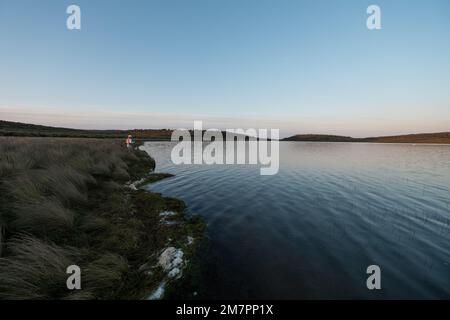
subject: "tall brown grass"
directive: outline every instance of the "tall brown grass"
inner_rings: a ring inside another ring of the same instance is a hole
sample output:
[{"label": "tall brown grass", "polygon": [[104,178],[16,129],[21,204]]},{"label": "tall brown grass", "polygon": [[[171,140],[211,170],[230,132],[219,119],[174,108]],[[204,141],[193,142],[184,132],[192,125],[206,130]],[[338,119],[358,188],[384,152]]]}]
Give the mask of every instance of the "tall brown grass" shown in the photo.
[{"label": "tall brown grass", "polygon": [[[38,138],[0,138],[0,299],[60,299],[115,298],[115,285],[125,276],[128,269],[126,253],[135,243],[133,225],[129,203],[123,186],[125,182],[149,170],[154,164],[150,158],[136,150],[130,153],[120,142],[113,140]],[[66,289],[66,267],[72,264],[81,265],[83,272],[83,290],[72,292]],[[126,233],[126,237],[134,240],[125,241],[117,236]],[[104,211],[99,210],[107,202],[107,218]]]}]

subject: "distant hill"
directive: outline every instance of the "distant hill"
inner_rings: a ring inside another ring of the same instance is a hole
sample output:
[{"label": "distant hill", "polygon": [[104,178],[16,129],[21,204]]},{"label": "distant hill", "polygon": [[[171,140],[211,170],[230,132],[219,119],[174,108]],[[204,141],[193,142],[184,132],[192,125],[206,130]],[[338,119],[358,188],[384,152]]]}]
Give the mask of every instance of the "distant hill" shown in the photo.
[{"label": "distant hill", "polygon": [[[48,137],[60,137],[83,138],[118,138],[122,139],[131,134],[136,139],[162,141],[166,141],[171,140],[173,129],[143,129],[121,130],[89,130],[55,127],[14,122],[0,120],[0,136]],[[224,141],[226,138],[226,133],[222,131]],[[236,134],[233,136],[241,136],[243,135]],[[190,130],[191,135],[194,133]]]},{"label": "distant hill", "polygon": [[450,144],[450,132],[443,132],[439,133],[428,133],[414,134],[394,136],[387,136],[367,138],[363,140],[368,142],[391,143],[419,143]]},{"label": "distant hill", "polygon": [[299,134],[301,135],[296,135],[286,138],[282,139],[282,141],[302,141],[321,142],[353,142],[359,139],[356,139],[351,137],[334,135],[314,134]]},{"label": "distant hill", "polygon": [[369,137],[367,138],[354,138],[346,136],[329,135],[313,134],[307,134],[295,135],[281,140],[284,141],[311,141],[334,142],[363,142],[386,143],[419,143],[442,144],[450,144],[450,132],[442,132],[438,133],[427,133],[415,134],[392,136]]},{"label": "distant hill", "polygon": [[151,129],[145,130],[141,129],[125,130],[88,130],[54,127],[30,124],[0,120],[0,136],[24,136],[47,137],[78,137],[101,138],[123,138],[129,134],[134,135],[132,136],[139,139],[158,140],[170,140],[172,130],[166,129]]}]

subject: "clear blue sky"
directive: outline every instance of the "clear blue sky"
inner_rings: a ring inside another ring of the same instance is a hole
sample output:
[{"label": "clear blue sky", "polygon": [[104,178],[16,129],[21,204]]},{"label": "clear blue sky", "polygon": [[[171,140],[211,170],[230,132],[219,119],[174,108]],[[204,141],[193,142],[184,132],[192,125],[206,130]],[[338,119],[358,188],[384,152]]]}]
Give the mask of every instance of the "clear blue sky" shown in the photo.
[{"label": "clear blue sky", "polygon": [[[270,127],[282,129],[282,134],[315,132],[343,134],[358,136],[428,131],[450,131],[450,0],[370,0],[308,0],[150,0],[144,1],[62,0],[44,1],[0,0],[0,119],[85,128],[186,127],[193,119],[204,120],[206,127]],[[380,5],[382,13],[382,31],[369,31],[366,27],[366,8],[371,4]],[[82,29],[77,31],[66,30],[66,7],[71,4],[80,5],[82,14]]]}]

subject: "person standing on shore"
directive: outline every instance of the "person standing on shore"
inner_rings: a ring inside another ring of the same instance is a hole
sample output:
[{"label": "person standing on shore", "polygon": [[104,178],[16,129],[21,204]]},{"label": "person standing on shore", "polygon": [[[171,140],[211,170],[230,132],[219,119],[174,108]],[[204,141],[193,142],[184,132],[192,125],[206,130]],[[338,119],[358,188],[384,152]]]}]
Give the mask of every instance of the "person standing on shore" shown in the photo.
[{"label": "person standing on shore", "polygon": [[130,135],[129,134],[125,141],[127,148],[130,149],[132,144],[132,136]]}]

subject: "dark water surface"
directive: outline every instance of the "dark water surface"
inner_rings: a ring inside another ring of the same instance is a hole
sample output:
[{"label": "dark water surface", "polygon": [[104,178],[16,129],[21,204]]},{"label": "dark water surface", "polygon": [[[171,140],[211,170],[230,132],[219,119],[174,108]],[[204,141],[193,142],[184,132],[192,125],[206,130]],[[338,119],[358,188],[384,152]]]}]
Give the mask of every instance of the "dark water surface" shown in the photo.
[{"label": "dark water surface", "polygon": [[[143,148],[157,161],[157,171],[175,173],[175,177],[148,186],[151,190],[182,199],[188,204],[190,212],[201,215],[207,223],[212,257],[204,261],[203,285],[208,298],[263,298],[286,299],[317,298],[450,298],[450,146],[436,145],[280,142],[280,171],[275,176],[260,176],[259,166],[239,165],[173,165],[170,159],[172,142],[147,142]],[[381,266],[381,291],[369,291],[366,286],[366,267],[372,264]]]}]

